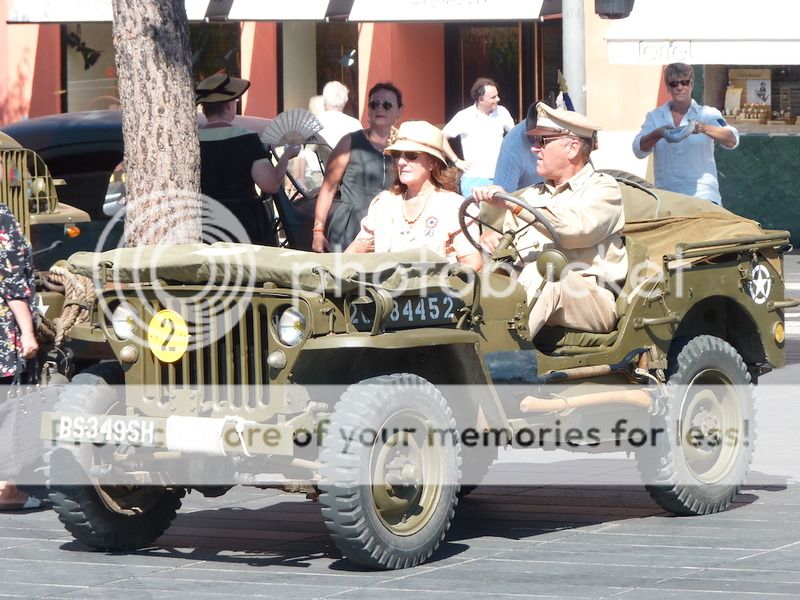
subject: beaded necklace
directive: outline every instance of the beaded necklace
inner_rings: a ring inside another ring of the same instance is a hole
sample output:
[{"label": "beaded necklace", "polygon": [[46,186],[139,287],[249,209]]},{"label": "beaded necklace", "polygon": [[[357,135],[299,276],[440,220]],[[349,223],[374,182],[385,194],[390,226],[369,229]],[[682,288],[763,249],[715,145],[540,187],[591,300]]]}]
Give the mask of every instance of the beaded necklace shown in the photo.
[{"label": "beaded necklace", "polygon": [[415,217],[411,220],[406,214],[406,202],[408,202],[406,195],[407,192],[403,192],[403,203],[401,207],[402,213],[404,219],[407,224],[412,225],[420,218],[425,211],[430,197],[430,192],[426,193],[424,201],[421,208]]}]

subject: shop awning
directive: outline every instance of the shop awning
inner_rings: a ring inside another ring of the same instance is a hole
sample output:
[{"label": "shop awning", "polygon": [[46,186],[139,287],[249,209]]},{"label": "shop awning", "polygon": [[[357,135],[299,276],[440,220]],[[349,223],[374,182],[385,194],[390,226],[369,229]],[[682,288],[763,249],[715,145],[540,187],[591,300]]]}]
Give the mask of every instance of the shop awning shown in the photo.
[{"label": "shop awning", "polygon": [[330,0],[233,0],[227,19],[233,21],[288,21],[303,20],[324,21]]},{"label": "shop awning", "polygon": [[[347,20],[355,22],[517,21],[534,20],[546,15],[560,14],[562,0],[184,0],[189,21],[304,21]],[[112,18],[111,0],[14,0],[8,19],[8,23],[45,23],[110,22]]]},{"label": "shop awning", "polygon": [[[35,23],[110,22],[112,18],[111,0],[14,0],[7,22],[12,23]],[[212,10],[215,4],[225,4],[220,0],[185,0],[187,15],[190,21],[205,21],[207,11]]]},{"label": "shop awning", "polygon": [[[220,20],[254,20],[261,21],[324,20],[330,0],[184,0],[189,21]],[[110,22],[112,18],[111,0],[14,0],[8,19],[8,23],[60,23],[83,22]]]},{"label": "shop awning", "polygon": [[697,64],[770,65],[779,64],[800,64],[800,31],[798,27],[800,4],[797,0],[772,0],[755,4],[750,0],[672,0],[668,1],[636,0],[631,15],[610,25],[606,34],[610,63],[619,64],[667,64],[673,62]]},{"label": "shop awning", "polygon": [[541,16],[542,6],[548,0],[397,0],[389,1],[367,0],[354,0],[348,21],[370,22],[441,21],[462,21],[535,20]]}]

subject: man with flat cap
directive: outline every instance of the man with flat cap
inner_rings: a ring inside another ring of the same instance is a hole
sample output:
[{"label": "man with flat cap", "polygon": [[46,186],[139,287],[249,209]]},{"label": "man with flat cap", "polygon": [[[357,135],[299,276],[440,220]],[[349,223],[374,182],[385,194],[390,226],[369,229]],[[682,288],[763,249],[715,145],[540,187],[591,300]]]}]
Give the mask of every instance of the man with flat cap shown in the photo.
[{"label": "man with flat cap", "polygon": [[201,81],[196,88],[196,97],[206,118],[206,122],[198,131],[201,155],[201,192],[222,204],[236,216],[247,236],[240,236],[222,223],[214,223],[227,230],[237,242],[267,245],[275,242],[267,209],[255,189],[254,183],[265,193],[272,194],[277,192],[286,173],[288,161],[299,153],[300,146],[288,146],[276,165],[271,164],[266,149],[255,132],[233,125],[237,101],[251,85],[249,81],[218,72]]},{"label": "man with flat cap", "polygon": [[[617,320],[615,297],[627,275],[627,257],[622,236],[624,217],[621,193],[616,180],[609,175],[596,172],[590,162],[590,154],[596,146],[596,135],[599,128],[586,117],[575,112],[552,108],[540,102],[537,106],[537,126],[528,132],[537,161],[537,173],[546,180],[519,191],[517,195],[533,207],[538,208],[549,221],[560,238],[562,251],[569,262],[569,270],[557,281],[547,281],[536,298],[542,280],[533,260],[545,245],[554,246],[545,227],[528,211],[515,204],[494,198],[494,193],[506,191],[498,186],[487,186],[473,189],[474,200],[501,205],[507,209],[504,231],[516,230],[531,222],[514,243],[520,251],[527,248],[530,253],[522,257],[526,264],[518,279],[527,288],[529,305],[535,300],[529,315],[529,326],[532,339],[543,325],[558,325],[585,331],[606,332],[613,330]],[[492,252],[501,237],[493,231],[482,235],[483,245]]]}]

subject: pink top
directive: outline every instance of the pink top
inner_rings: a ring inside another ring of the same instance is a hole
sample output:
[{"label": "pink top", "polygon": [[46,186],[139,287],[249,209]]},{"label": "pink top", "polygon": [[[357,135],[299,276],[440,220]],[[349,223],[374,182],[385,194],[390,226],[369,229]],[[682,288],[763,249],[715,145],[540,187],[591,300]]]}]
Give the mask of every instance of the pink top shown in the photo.
[{"label": "pink top", "polygon": [[[431,191],[420,213],[404,214],[403,209],[404,200],[401,195],[388,191],[381,192],[372,200],[366,216],[362,221],[357,239],[375,252],[391,252],[423,248],[436,253],[452,262],[457,262],[458,258],[478,252],[469,242],[459,226],[458,214],[459,208],[464,199],[458,193],[440,190]],[[470,224],[470,232],[476,241],[480,234],[477,223]]]}]

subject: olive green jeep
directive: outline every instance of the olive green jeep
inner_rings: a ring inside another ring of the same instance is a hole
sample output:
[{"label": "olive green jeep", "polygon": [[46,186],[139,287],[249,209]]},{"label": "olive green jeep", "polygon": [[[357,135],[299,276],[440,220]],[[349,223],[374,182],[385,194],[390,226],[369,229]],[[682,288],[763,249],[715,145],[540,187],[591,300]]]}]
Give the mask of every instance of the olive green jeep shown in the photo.
[{"label": "olive green jeep", "polygon": [[0,203],[6,204],[19,223],[23,233],[34,244],[34,253],[46,255],[49,251],[62,244],[63,240],[77,236],[80,232],[80,224],[91,220],[87,212],[58,201],[57,186],[65,184],[64,180],[52,178],[47,166],[37,153],[22,146],[7,134],[0,132]]},{"label": "olive green jeep", "polygon": [[[782,254],[790,248],[787,231],[769,231],[709,203],[650,188],[623,177],[629,275],[617,296],[619,320],[615,330],[602,334],[546,327],[532,340],[528,333],[526,291],[502,266],[478,273],[419,254],[320,255],[284,249],[227,244],[127,249],[73,255],[67,270],[97,296],[86,305],[89,317],[66,332],[65,344],[95,358],[62,389],[56,408],[42,416],[42,437],[47,441],[51,498],[61,521],[77,540],[96,548],[123,550],[149,545],[169,527],[187,490],[218,496],[238,484],[302,491],[321,503],[323,519],[340,551],[351,561],[374,568],[404,568],[425,562],[443,540],[460,499],[482,480],[501,447],[560,449],[578,452],[633,452],[647,488],[659,505],[677,514],[694,515],[723,511],[738,493],[752,457],[754,391],[760,376],[784,364],[784,310],[798,302],[784,297]],[[557,278],[564,266],[560,253],[545,249],[538,260],[542,272]],[[513,231],[497,258],[515,255]]]}]

